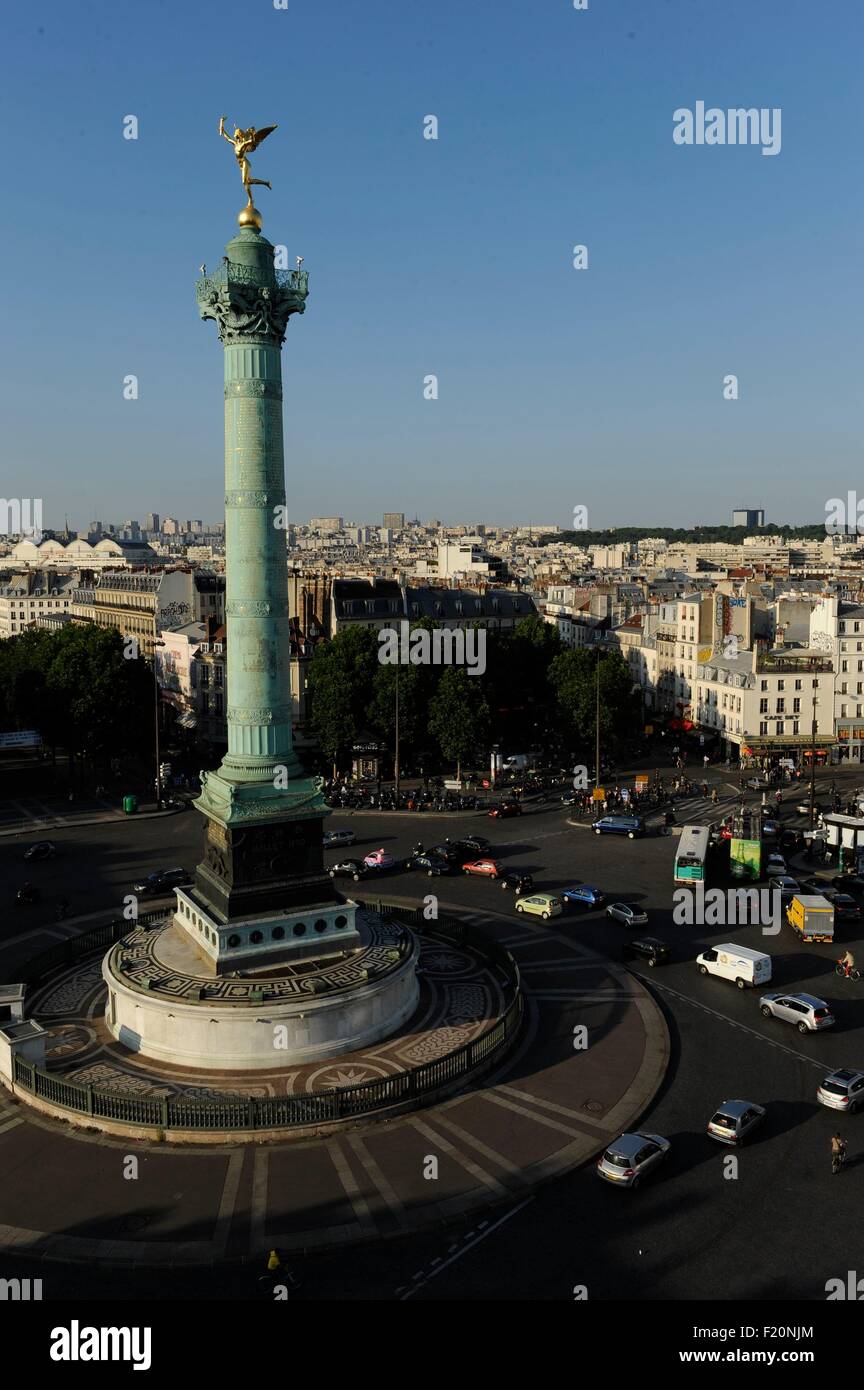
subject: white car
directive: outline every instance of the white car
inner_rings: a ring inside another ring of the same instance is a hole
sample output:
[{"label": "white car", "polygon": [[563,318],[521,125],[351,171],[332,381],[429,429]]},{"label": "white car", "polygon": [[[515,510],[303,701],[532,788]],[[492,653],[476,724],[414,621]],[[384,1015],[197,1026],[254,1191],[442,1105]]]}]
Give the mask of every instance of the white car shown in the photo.
[{"label": "white car", "polygon": [[354,831],[349,829],[325,831],[323,833],[323,847],[326,849],[343,847],[353,845],[356,840],[356,835]]},{"label": "white car", "polygon": [[776,853],[772,853],[767,856],[765,862],[765,873],[768,878],[783,875],[787,875],[788,869],[786,862],[783,856]]}]

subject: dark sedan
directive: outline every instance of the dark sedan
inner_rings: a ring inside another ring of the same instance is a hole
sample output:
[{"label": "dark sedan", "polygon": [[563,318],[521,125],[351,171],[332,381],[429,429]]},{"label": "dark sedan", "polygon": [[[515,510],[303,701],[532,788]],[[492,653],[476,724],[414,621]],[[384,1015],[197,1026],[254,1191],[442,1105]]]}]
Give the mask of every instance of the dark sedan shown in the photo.
[{"label": "dark sedan", "polygon": [[417,851],[439,856],[455,866],[460,866],[465,862],[476,857],[476,851],[459,842],[448,842],[443,844],[433,846],[429,851]]},{"label": "dark sedan", "polygon": [[431,852],[413,855],[409,861],[409,868],[425,873],[430,877],[450,874],[454,872],[456,865],[441,855]]},{"label": "dark sedan", "polygon": [[845,894],[856,892],[864,892],[864,875],[856,872],[849,872],[837,875],[831,880],[833,887]]},{"label": "dark sedan", "polygon": [[458,847],[464,847],[471,851],[473,855],[479,855],[491,848],[491,842],[483,836],[471,834],[463,837],[457,844]]},{"label": "dark sedan", "polygon": [[492,808],[488,813],[491,818],[509,818],[522,815],[522,808],[520,804],[516,802],[508,802]]},{"label": "dark sedan", "polygon": [[28,862],[43,861],[55,858],[56,850],[55,845],[49,841],[41,841],[35,843],[27,848],[24,853],[23,859]]},{"label": "dark sedan", "polygon": [[861,907],[852,897],[845,893],[837,893],[833,899],[835,921],[857,923],[861,921]]},{"label": "dark sedan", "polygon": [[651,937],[641,937],[626,943],[622,949],[622,960],[643,959],[651,967],[667,963],[671,956],[670,948],[667,944],[659,939]]},{"label": "dark sedan", "polygon": [[182,868],[171,869],[154,871],[144,879],[132,884],[133,893],[141,895],[156,895],[160,893],[168,893],[175,888],[192,882],[192,873]]},{"label": "dark sedan", "polygon": [[505,870],[499,877],[498,881],[502,889],[513,891],[517,897],[525,893],[531,892],[534,887],[534,881],[532,875],[514,870]]},{"label": "dark sedan", "polygon": [[368,876],[369,871],[360,860],[353,859],[346,859],[330,866],[328,871],[331,878],[342,877],[351,877],[356,883]]}]

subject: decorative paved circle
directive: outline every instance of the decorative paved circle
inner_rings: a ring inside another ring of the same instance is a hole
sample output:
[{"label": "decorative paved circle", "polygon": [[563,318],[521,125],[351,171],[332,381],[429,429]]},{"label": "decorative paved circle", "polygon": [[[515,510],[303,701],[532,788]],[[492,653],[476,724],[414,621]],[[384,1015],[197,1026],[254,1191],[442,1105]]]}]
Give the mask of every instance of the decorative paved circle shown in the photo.
[{"label": "decorative paved circle", "polygon": [[111,972],[130,986],[150,996],[161,995],[206,1009],[215,1002],[259,1007],[263,999],[277,1001],[339,993],[380,980],[400,967],[413,947],[413,936],[400,924],[360,908],[355,918],[364,944],[338,959],[298,961],[274,967],[272,973],[256,972],[254,976],[214,976],[182,972],[166,964],[159,951],[165,934],[176,931],[170,915],[158,927],[134,927],[108,953]]},{"label": "decorative paved circle", "polygon": [[[338,1058],[264,1071],[204,1071],[170,1065],[127,1050],[111,1036],[104,1018],[107,993],[101,974],[101,957],[75,964],[34,994],[28,1012],[47,1029],[51,1071],[69,1080],[104,1090],[160,1098],[171,1096],[210,1099],[296,1095],[349,1087],[412,1070],[465,1046],[488,1030],[508,1006],[499,974],[480,951],[432,933],[421,939],[420,997],[414,1015],[395,1035]],[[112,950],[127,959],[126,971],[150,973],[157,962],[160,929],[135,928]],[[370,944],[362,954],[393,951],[403,937],[410,935],[399,922],[368,911]],[[224,998],[249,999],[249,980],[210,980]],[[304,978],[301,961],[287,978],[263,981],[256,975],[253,987],[276,985],[282,997]],[[201,981],[175,977],[163,971],[161,987],[172,993],[200,987]],[[316,979],[329,975],[335,988],[342,967],[311,963]]]}]

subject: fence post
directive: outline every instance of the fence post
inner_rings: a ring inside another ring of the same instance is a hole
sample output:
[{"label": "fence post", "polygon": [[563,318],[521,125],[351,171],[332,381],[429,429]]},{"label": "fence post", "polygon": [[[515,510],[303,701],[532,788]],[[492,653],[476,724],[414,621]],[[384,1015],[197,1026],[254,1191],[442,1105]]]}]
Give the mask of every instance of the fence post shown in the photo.
[{"label": "fence post", "polygon": [[168,1097],[164,1096],[160,1098],[160,1128],[167,1129],[169,1125]]},{"label": "fence post", "polygon": [[85,1089],[85,1112],[92,1117],[93,1114],[93,1088],[92,1084],[88,1084]]}]

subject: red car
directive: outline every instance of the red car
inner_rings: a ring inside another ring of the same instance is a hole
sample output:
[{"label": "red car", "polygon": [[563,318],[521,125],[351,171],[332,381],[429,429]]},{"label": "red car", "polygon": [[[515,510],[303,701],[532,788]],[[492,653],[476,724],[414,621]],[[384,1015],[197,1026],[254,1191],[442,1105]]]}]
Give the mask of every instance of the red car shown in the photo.
[{"label": "red car", "polygon": [[496,861],[487,858],[483,858],[463,864],[463,871],[467,874],[473,874],[495,878],[499,877],[502,872],[502,866]]},{"label": "red car", "polygon": [[522,815],[522,806],[518,803],[506,803],[492,808],[488,813],[491,818],[506,818]]}]

